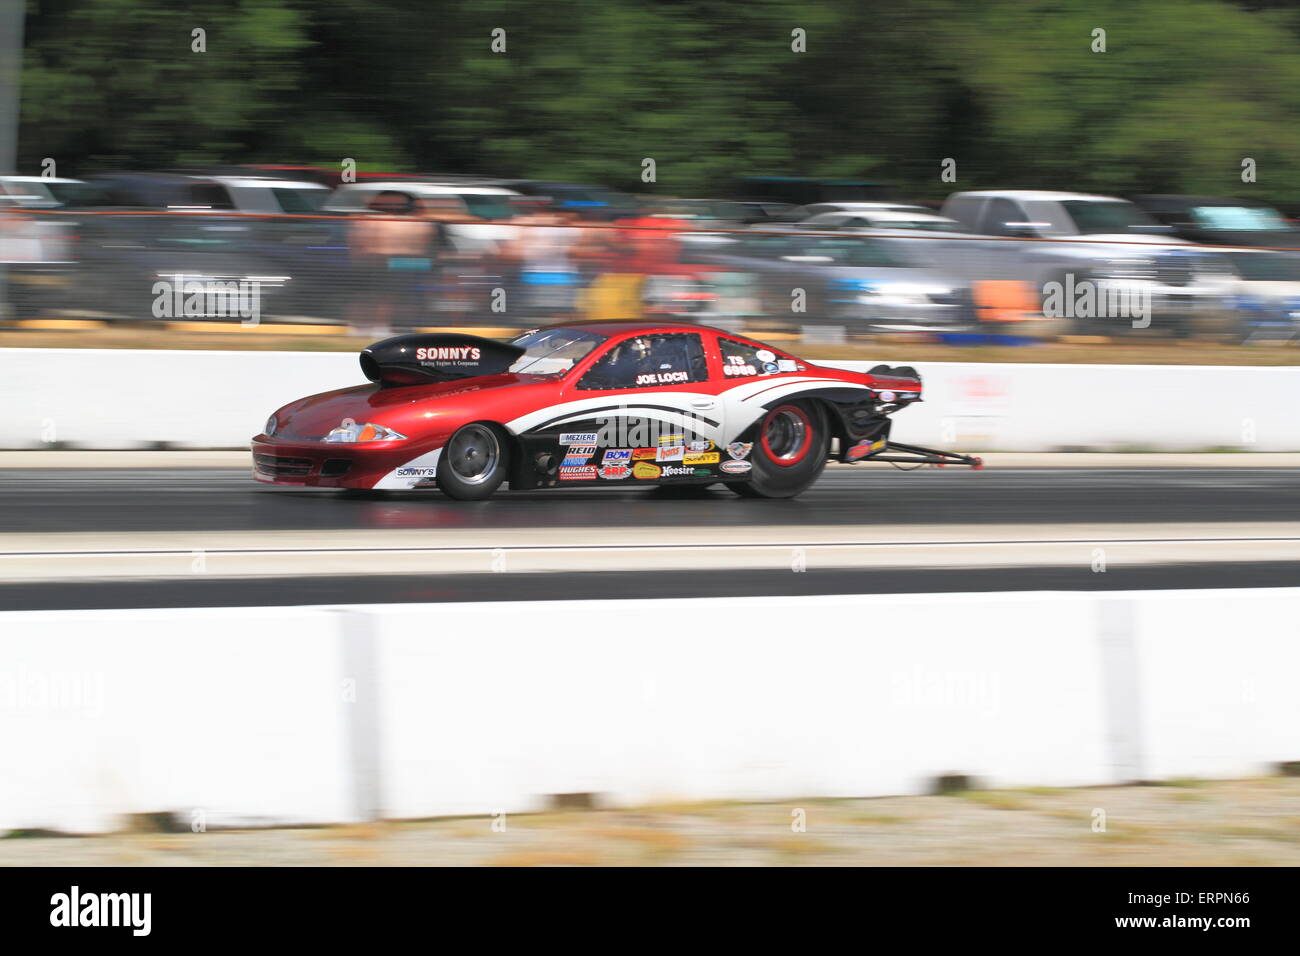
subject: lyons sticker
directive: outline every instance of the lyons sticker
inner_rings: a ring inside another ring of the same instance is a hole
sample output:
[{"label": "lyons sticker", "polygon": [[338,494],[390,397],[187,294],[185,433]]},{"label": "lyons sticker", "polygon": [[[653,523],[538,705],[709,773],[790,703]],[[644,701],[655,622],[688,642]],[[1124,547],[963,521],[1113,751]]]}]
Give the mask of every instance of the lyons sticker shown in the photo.
[{"label": "lyons sticker", "polygon": [[732,459],[739,460],[747,458],[751,451],[753,446],[753,442],[732,442],[727,445],[727,452]]},{"label": "lyons sticker", "polygon": [[646,462],[639,462],[634,465],[632,470],[635,478],[640,479],[655,479],[660,477],[662,472],[659,466]]},{"label": "lyons sticker", "polygon": [[632,461],[644,461],[648,460],[652,461],[656,459],[658,452],[658,448],[639,448],[633,450],[632,457]]},{"label": "lyons sticker", "polygon": [[724,472],[731,474],[740,474],[747,473],[752,469],[752,464],[747,461],[741,461],[731,460],[720,465],[720,469]]}]

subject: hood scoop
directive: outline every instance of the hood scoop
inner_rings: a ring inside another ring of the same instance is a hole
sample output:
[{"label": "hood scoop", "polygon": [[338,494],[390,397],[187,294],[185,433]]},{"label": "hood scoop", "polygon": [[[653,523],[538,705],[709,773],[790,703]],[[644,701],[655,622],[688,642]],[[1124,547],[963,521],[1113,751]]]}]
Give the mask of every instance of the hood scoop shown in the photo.
[{"label": "hood scoop", "polygon": [[524,354],[524,348],[471,335],[414,333],[392,337],[373,344],[360,353],[361,368],[367,379],[385,386],[423,385],[504,373]]}]

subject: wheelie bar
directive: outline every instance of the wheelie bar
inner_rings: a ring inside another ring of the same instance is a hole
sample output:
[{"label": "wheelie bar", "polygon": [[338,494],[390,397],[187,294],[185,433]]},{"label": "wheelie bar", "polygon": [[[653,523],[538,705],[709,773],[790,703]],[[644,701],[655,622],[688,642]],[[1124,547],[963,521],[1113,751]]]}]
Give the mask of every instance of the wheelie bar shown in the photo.
[{"label": "wheelie bar", "polygon": [[[879,461],[915,464],[930,464],[942,467],[948,465],[963,465],[978,470],[984,466],[983,460],[977,457],[889,441],[881,452],[863,457],[860,461]],[[889,452],[898,452],[903,454],[894,455]]]}]

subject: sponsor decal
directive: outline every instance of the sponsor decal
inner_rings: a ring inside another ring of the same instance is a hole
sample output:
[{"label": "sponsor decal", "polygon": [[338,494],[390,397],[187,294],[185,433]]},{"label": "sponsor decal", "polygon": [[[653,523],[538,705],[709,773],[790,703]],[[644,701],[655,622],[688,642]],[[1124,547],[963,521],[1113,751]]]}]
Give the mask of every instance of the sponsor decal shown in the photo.
[{"label": "sponsor decal", "polygon": [[661,477],[661,467],[647,462],[639,462],[633,465],[632,472],[634,477],[638,479],[653,479]]},{"label": "sponsor decal", "polygon": [[775,353],[768,349],[761,349],[756,351],[755,356],[758,361],[765,363],[770,363],[774,362],[776,358]]},{"label": "sponsor decal", "polygon": [[396,470],[396,477],[417,477],[428,478],[435,477],[436,473],[436,468],[432,467],[403,467]]},{"label": "sponsor decal", "polygon": [[797,370],[797,364],[795,361],[788,359],[778,359],[776,363],[779,371],[782,372],[793,372]]},{"label": "sponsor decal", "polygon": [[565,466],[575,466],[585,464],[596,452],[595,446],[574,446],[567,449],[565,457],[562,464]]},{"label": "sponsor decal", "polygon": [[896,397],[895,393],[893,391],[885,390],[878,393],[878,399],[882,402],[893,402]]},{"label": "sponsor decal", "polygon": [[598,439],[598,433],[594,432],[585,432],[581,433],[560,433],[558,442],[562,445],[570,445],[593,446],[599,444]]},{"label": "sponsor decal", "polygon": [[632,449],[610,449],[605,451],[602,460],[602,464],[625,464],[631,461],[632,457]]},{"label": "sponsor decal", "polygon": [[848,449],[846,456],[850,461],[856,461],[880,451],[884,449],[886,442],[883,438],[876,440],[865,440],[856,444]]},{"label": "sponsor decal", "polygon": [[[679,416],[687,421],[683,423],[672,423],[653,418],[645,418],[633,415],[597,419],[600,429],[595,444],[602,448],[641,448],[663,444],[680,444],[703,436],[692,426],[699,417],[690,412],[682,411]],[[592,442],[580,442],[587,445]]]},{"label": "sponsor decal", "polygon": [[685,453],[685,445],[676,445],[674,446],[662,446],[658,449],[656,460],[661,462],[674,461],[682,461]]},{"label": "sponsor decal", "polygon": [[778,366],[772,362],[764,363],[763,369],[765,374],[772,374],[778,372]]},{"label": "sponsor decal", "polygon": [[750,453],[753,446],[753,442],[737,442],[727,444],[727,452],[732,459],[738,460],[745,459]]},{"label": "sponsor decal", "polygon": [[689,382],[689,373],[685,371],[677,372],[662,372],[642,374],[636,377],[635,384],[639,386],[644,385],[669,384]]},{"label": "sponsor decal", "polygon": [[716,448],[715,444],[709,440],[693,440],[687,443],[688,450],[694,452],[702,452],[711,451]]},{"label": "sponsor decal", "polygon": [[418,361],[434,361],[445,360],[468,361],[478,361],[481,357],[481,348],[472,346],[465,346],[461,347],[417,347],[415,356]]},{"label": "sponsor decal", "polygon": [[606,465],[600,468],[599,473],[601,478],[611,480],[615,480],[626,479],[631,474],[632,470],[627,464],[615,464],[613,465]]},{"label": "sponsor decal", "polygon": [[752,463],[745,461],[732,460],[724,463],[720,467],[721,471],[731,474],[739,474],[748,473],[752,467]]},{"label": "sponsor decal", "polygon": [[663,477],[703,477],[711,475],[711,471],[706,468],[694,468],[687,466],[663,466],[662,471]]},{"label": "sponsor decal", "polygon": [[658,448],[637,448],[632,451],[632,461],[652,460],[656,459],[658,452]]},{"label": "sponsor decal", "polygon": [[559,470],[559,480],[593,480],[597,479],[598,469],[593,465],[589,466],[571,467],[561,467]]},{"label": "sponsor decal", "polygon": [[683,463],[687,465],[702,465],[717,464],[720,458],[719,454],[715,452],[696,452],[686,454],[683,459]]}]

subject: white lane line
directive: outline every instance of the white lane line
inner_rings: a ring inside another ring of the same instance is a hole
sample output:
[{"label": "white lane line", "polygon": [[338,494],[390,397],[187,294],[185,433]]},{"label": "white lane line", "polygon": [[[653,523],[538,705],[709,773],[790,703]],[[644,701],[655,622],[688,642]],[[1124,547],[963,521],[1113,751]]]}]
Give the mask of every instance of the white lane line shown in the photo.
[{"label": "white lane line", "polygon": [[496,547],[257,549],[12,553],[0,555],[0,581],[75,580],[135,578],[242,577],[283,576],[488,573],[505,570],[515,572],[708,570],[854,568],[953,568],[1076,567],[1084,574],[1101,566],[1111,571],[1128,566],[1195,563],[1296,562],[1300,581],[1300,537],[1247,537],[1135,539],[1088,538],[1025,540],[838,542],[759,542],[644,546],[624,544],[591,546],[519,545]]}]

